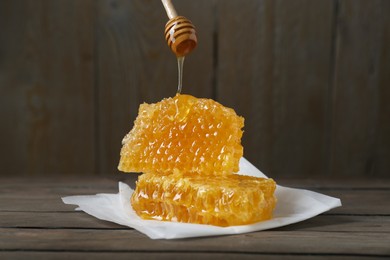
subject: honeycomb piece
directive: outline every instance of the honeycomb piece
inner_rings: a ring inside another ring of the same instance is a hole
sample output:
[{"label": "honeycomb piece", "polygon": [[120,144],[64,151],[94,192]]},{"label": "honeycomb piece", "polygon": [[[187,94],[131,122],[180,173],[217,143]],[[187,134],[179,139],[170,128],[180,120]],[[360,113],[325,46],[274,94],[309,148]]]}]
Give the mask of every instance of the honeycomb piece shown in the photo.
[{"label": "honeycomb piece", "polygon": [[224,175],[216,176],[202,176],[198,174],[183,175],[177,172],[175,173],[166,175],[149,173],[140,175],[137,182],[136,189],[131,198],[131,202],[134,210],[141,218],[190,223],[207,224],[219,226],[227,226],[248,224],[264,220],[270,219],[276,202],[274,195],[276,184],[272,179],[259,178],[234,174],[228,176]]},{"label": "honeycomb piece", "polygon": [[243,148],[241,144],[241,138],[243,133],[241,129],[244,125],[244,119],[236,115],[233,109],[227,108],[210,99],[199,99],[189,95],[177,95],[173,98],[167,98],[155,104],[142,104],[139,109],[139,113],[134,123],[134,127],[125,137],[122,142],[121,156],[118,169],[125,172],[140,172],[171,173],[176,169],[186,173],[215,174],[231,174],[239,170],[239,160],[243,154]]}]

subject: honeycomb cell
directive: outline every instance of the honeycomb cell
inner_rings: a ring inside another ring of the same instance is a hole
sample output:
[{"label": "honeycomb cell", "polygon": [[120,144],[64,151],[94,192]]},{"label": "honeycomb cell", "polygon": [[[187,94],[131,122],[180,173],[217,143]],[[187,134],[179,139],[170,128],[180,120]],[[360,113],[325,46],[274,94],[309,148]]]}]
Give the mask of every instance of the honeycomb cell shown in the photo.
[{"label": "honeycomb cell", "polygon": [[175,171],[205,175],[222,175],[231,174],[239,170],[239,160],[243,154],[243,148],[241,144],[242,130],[244,123],[244,119],[236,114],[234,110],[226,107],[213,100],[198,98],[188,95],[177,95],[172,98],[167,98],[155,104],[142,104],[139,109],[139,113],[134,123],[134,127],[125,137],[122,142],[123,146],[120,154],[121,156],[118,169],[125,172],[152,172],[158,174],[166,174]]},{"label": "honeycomb cell", "polygon": [[177,171],[175,173],[166,175],[149,173],[140,175],[137,182],[136,189],[131,197],[131,201],[133,208],[140,217],[146,219],[151,219],[222,226],[242,225],[270,219],[276,202],[274,195],[276,184],[272,179],[259,178],[234,174],[230,175],[210,176],[203,176],[199,174],[183,174]]}]

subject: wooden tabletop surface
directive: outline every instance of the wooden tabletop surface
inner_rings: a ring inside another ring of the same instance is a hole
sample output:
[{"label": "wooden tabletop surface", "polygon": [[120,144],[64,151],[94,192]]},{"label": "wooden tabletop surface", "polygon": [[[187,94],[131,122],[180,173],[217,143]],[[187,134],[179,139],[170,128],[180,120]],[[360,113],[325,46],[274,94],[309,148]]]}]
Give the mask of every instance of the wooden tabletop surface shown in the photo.
[{"label": "wooden tabletop surface", "polygon": [[390,180],[286,180],[277,180],[280,185],[309,189],[340,198],[344,206],[332,210],[311,219],[284,227],[265,231],[236,235],[200,238],[169,240],[153,240],[133,229],[99,220],[82,212],[74,211],[75,206],[62,204],[61,196],[103,193],[117,193],[119,180],[134,186],[135,175],[121,175],[121,177],[104,177],[79,178],[75,177],[27,178],[0,178],[0,259],[104,259],[108,258],[123,259],[185,259],[189,258],[236,259],[327,259],[365,259],[390,257]]}]

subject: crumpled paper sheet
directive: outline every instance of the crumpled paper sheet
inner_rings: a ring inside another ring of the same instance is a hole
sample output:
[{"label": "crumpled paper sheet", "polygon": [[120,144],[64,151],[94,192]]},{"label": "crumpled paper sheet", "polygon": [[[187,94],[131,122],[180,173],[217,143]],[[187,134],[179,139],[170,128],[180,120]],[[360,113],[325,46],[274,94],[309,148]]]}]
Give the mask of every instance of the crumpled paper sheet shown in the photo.
[{"label": "crumpled paper sheet", "polygon": [[[193,224],[141,219],[134,211],[130,203],[130,198],[133,191],[127,184],[119,182],[119,193],[115,194],[101,194],[82,196],[70,196],[61,198],[64,203],[78,205],[77,210],[81,210],[99,219],[109,221],[136,229],[153,239],[171,239],[195,237],[212,236],[245,233],[275,228],[299,222],[313,217],[333,208],[341,206],[341,201],[337,198],[306,190],[277,186],[275,194],[277,198],[277,203],[273,218],[269,220],[247,225],[225,227],[221,227],[209,225]],[[264,174],[243,157],[240,161],[240,172],[237,174],[243,174],[260,177],[266,177]]]}]

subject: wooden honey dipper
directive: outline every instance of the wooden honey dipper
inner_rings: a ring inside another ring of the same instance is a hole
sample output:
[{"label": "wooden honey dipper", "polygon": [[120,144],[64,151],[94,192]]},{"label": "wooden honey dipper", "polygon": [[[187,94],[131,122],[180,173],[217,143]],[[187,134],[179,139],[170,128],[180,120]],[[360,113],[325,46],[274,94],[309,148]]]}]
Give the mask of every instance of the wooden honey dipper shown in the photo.
[{"label": "wooden honey dipper", "polygon": [[177,57],[183,57],[190,53],[197,45],[197,39],[194,24],[193,26],[192,22],[183,16],[178,16],[175,9],[172,4],[170,0],[162,0],[165,9],[169,19],[165,27],[165,38],[169,47]]}]

